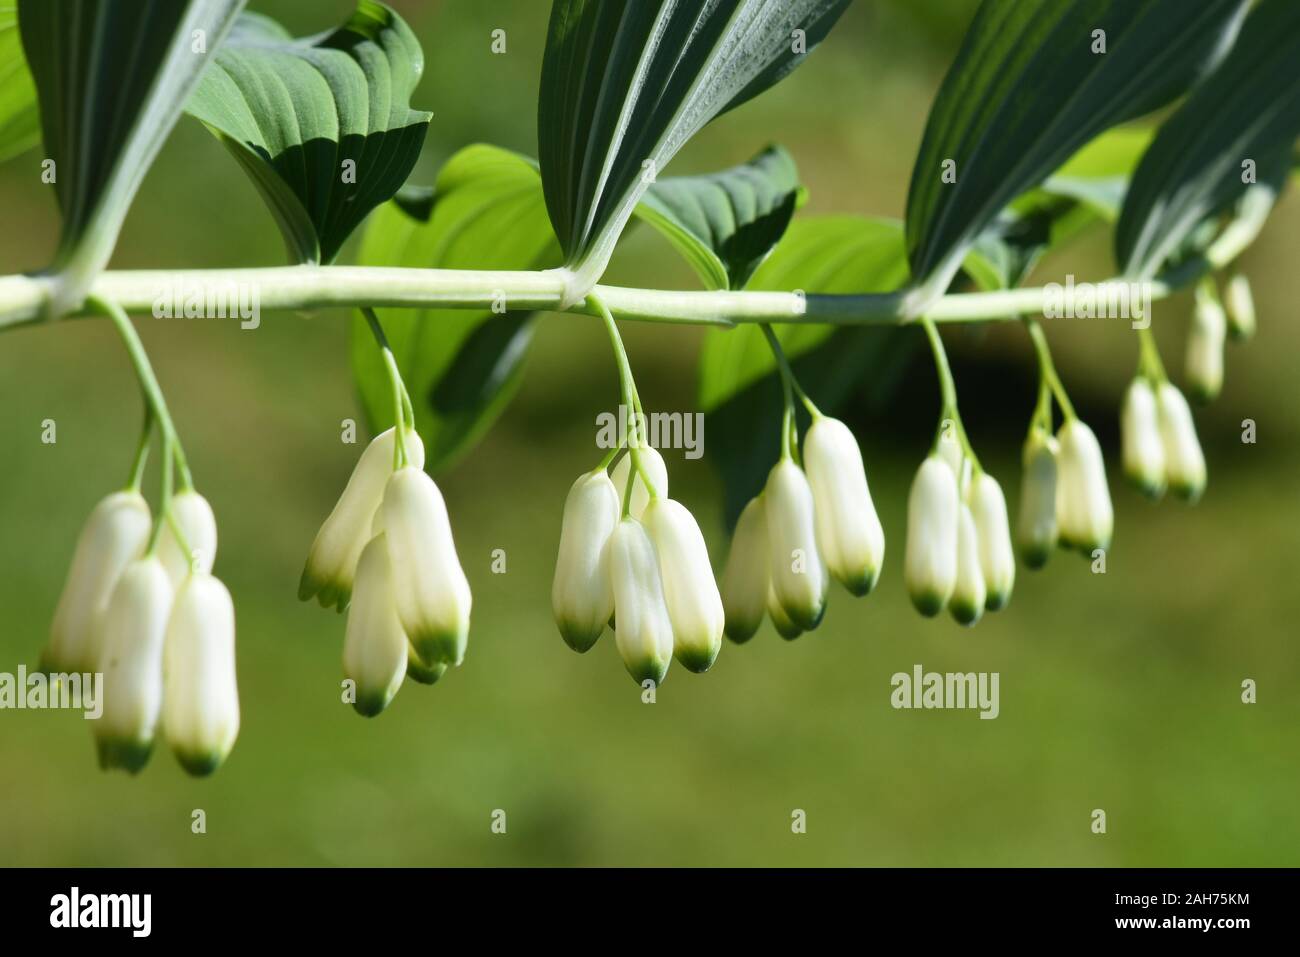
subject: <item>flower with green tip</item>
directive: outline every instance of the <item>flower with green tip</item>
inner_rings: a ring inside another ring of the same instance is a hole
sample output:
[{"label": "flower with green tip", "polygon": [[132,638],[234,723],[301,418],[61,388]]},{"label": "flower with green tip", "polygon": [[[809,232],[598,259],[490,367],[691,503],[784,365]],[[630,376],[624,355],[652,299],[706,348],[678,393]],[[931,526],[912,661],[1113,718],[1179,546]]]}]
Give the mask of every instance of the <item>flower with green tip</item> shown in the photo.
[{"label": "flower with green tip", "polygon": [[706,543],[695,519],[683,505],[671,499],[660,497],[649,502],[643,516],[643,523],[656,551],[666,606],[673,633],[674,654],[678,662],[692,672],[704,673],[712,666],[720,650],[725,620],[722,602],[712,569]]},{"label": "flower with green tip", "polygon": [[176,596],[167,627],[163,657],[163,695],[162,730],[167,743],[183,768],[193,776],[209,775],[221,765],[233,747],[241,724],[235,660],[235,620],[233,604],[226,586],[205,571],[189,574]]},{"label": "flower with green tip", "polygon": [[1234,340],[1243,341],[1251,338],[1255,334],[1257,323],[1256,307],[1249,279],[1243,274],[1237,273],[1229,279],[1224,292],[1224,304],[1227,316],[1229,334]]},{"label": "flower with green tip", "polygon": [[960,501],[956,474],[948,461],[935,452],[923,461],[913,481],[909,495],[904,578],[911,600],[919,612],[928,617],[936,615],[948,604],[956,585],[958,570],[958,530]]},{"label": "flower with green tip", "polygon": [[1203,284],[1197,291],[1194,315],[1186,343],[1185,369],[1189,390],[1198,402],[1211,402],[1221,392],[1224,374],[1224,353],[1228,324],[1224,308],[1214,295],[1212,287]]},{"label": "flower with green tip", "polygon": [[1186,399],[1174,385],[1167,382],[1161,384],[1157,392],[1161,436],[1163,443],[1169,488],[1178,496],[1189,501],[1196,501],[1204,491],[1207,477],[1206,463],[1198,438],[1192,413]]},{"label": "flower with green tip", "polygon": [[551,594],[553,616],[564,640],[574,651],[587,652],[597,641],[613,611],[613,599],[605,556],[608,540],[620,517],[620,500],[615,485],[604,469],[597,469],[579,477],[571,486],[564,505],[560,540]]},{"label": "flower with green tip", "polygon": [[103,769],[121,768],[135,774],[145,766],[151,754],[163,700],[163,653],[174,594],[172,584],[160,560],[152,555],[129,563],[114,589],[104,616],[98,671],[103,673],[103,711],[93,724],[100,764]]},{"label": "flower with green tip", "polygon": [[775,629],[782,638],[788,641],[792,641],[800,637],[805,631],[791,620],[777,598],[774,588],[769,584],[766,602],[767,611],[773,623]]},{"label": "flower with green tip", "polygon": [[650,679],[656,686],[661,684],[671,663],[674,651],[673,632],[664,594],[655,547],[643,525],[633,517],[621,519],[610,537],[607,558],[615,608],[615,641],[628,673],[640,684]]},{"label": "flower with green tip", "polygon": [[467,642],[472,600],[469,585],[457,555],[445,503],[436,483],[421,470],[410,465],[391,474],[383,495],[383,525],[387,541],[397,613],[406,634],[424,663],[458,665],[463,660]]},{"label": "flower with green tip", "polygon": [[1124,473],[1129,480],[1150,497],[1157,498],[1163,494],[1166,486],[1164,447],[1160,429],[1155,391],[1147,377],[1134,378],[1125,394],[1121,414],[1122,456]]},{"label": "flower with green tip", "polygon": [[981,472],[973,479],[968,495],[969,504],[979,542],[979,563],[986,591],[985,609],[998,612],[1009,603],[1015,582],[1015,559],[1010,530],[1005,496],[998,481],[987,473]]},{"label": "flower with green tip", "polygon": [[803,631],[811,631],[819,625],[824,614],[829,577],[817,545],[813,493],[804,472],[789,458],[784,458],[770,471],[763,495],[770,559],[771,584],[777,600],[791,622]]},{"label": "flower with green tip", "polygon": [[143,555],[152,527],[150,509],[144,498],[135,491],[122,491],[111,494],[99,502],[89,516],[79,536],[70,568],[54,614],[48,643],[41,656],[41,668],[50,672],[84,673],[98,671],[100,626],[115,587],[125,568]]},{"label": "flower with green tip", "polygon": [[1045,565],[1058,543],[1057,506],[1058,455],[1059,449],[1056,439],[1040,429],[1034,429],[1025,444],[1022,456],[1022,480],[1016,532],[1016,545],[1022,561],[1031,569],[1038,569]]},{"label": "flower with green tip", "polygon": [[980,562],[980,542],[975,520],[967,503],[961,503],[958,516],[957,555],[957,574],[948,607],[954,619],[963,625],[972,626],[982,617],[987,600],[987,593]]},{"label": "flower with green tip", "polygon": [[[657,495],[667,497],[669,493],[667,468],[663,458],[656,449],[648,445],[637,447],[637,452],[641,465],[652,481]],[[640,520],[650,500],[644,477],[638,473],[632,491],[630,515]],[[621,503],[626,490],[632,463],[632,453],[627,451],[621,458],[613,470],[612,479]]]},{"label": "flower with green tip", "polygon": [[1057,519],[1062,543],[1087,553],[1109,547],[1113,532],[1113,509],[1106,476],[1104,460],[1100,446],[1092,430],[1079,419],[1070,419],[1062,425],[1057,437],[1059,445],[1057,494]]},{"label": "flower with green tip", "polygon": [[734,531],[720,592],[725,616],[725,633],[734,643],[741,644],[751,639],[761,625],[767,609],[771,577],[764,501],[760,495],[750,500],[742,511]]},{"label": "flower with green tip", "polygon": [[426,685],[434,685],[444,675],[448,667],[445,663],[439,662],[427,666],[419,657],[415,650],[408,642],[407,647],[407,676],[418,683]]},{"label": "flower with green tip", "polygon": [[391,564],[386,534],[380,533],[365,546],[357,565],[352,601],[348,609],[343,654],[344,676],[354,682],[355,692],[353,707],[361,716],[372,717],[382,712],[399,690],[408,669],[408,639],[397,613]]},{"label": "flower with green tip", "polygon": [[[164,521],[158,544],[158,554],[175,588],[179,588],[192,571],[197,574],[210,573],[214,563],[217,547],[217,529],[212,509],[206,499],[193,489],[188,489],[173,496],[170,504],[171,518]],[[188,547],[188,552],[181,548],[172,525],[173,521],[178,525]]]},{"label": "flower with green tip", "polygon": [[[304,601],[316,597],[323,607],[337,607],[339,611],[345,610],[350,600],[355,571],[361,552],[370,539],[373,516],[381,506],[386,484],[393,473],[396,431],[392,428],[376,436],[363,452],[342,494],[314,540],[302,574],[298,595]],[[404,430],[404,443],[409,465],[416,470],[424,468],[424,444],[416,432]]]},{"label": "flower with green tip", "polygon": [[854,595],[863,596],[870,592],[878,578],[884,557],[885,537],[869,489],[860,448],[851,430],[842,421],[822,416],[815,419],[804,438],[803,451],[804,467],[814,500],[816,539],[820,553],[831,575]]}]

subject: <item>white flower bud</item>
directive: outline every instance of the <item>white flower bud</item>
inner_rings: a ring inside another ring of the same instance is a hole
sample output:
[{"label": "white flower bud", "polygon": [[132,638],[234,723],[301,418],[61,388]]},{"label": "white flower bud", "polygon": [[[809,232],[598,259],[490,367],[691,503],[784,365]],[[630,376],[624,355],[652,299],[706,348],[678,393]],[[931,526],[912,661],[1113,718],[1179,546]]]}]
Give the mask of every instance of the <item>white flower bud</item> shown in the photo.
[{"label": "white flower bud", "polygon": [[751,639],[761,625],[767,607],[770,588],[770,564],[764,503],[760,495],[751,500],[742,511],[736,526],[721,587],[721,594],[725,615],[725,633],[734,642],[743,643]]},{"label": "white flower bud", "polygon": [[811,488],[802,470],[790,458],[783,458],[770,472],[763,496],[771,562],[771,582],[776,597],[785,614],[795,626],[805,631],[813,630],[819,625],[824,613],[829,577],[817,546],[815,527],[815,508]]},{"label": "white flower bud", "polygon": [[463,659],[467,641],[472,600],[469,585],[458,559],[444,500],[434,481],[420,469],[408,466],[392,474],[383,496],[384,521],[397,611],[404,630],[421,659],[427,663],[443,662],[457,666]]},{"label": "white flower bud", "polygon": [[803,634],[803,630],[792,621],[781,606],[774,590],[769,582],[766,604],[767,610],[778,633],[784,640],[791,641],[797,639]]},{"label": "white flower bud", "polygon": [[1150,497],[1159,497],[1165,490],[1165,459],[1155,395],[1150,383],[1144,376],[1133,380],[1126,393],[1121,412],[1123,466],[1126,477]]},{"label": "white flower bud", "polygon": [[1037,569],[1045,565],[1058,542],[1058,530],[1056,510],[1059,448],[1055,438],[1035,430],[1026,443],[1022,458],[1023,469],[1017,527],[1017,545],[1021,558],[1029,568]]},{"label": "white flower bud", "polygon": [[1212,401],[1221,391],[1224,373],[1224,350],[1227,332],[1227,319],[1223,306],[1209,293],[1198,289],[1193,319],[1186,343],[1185,370],[1190,392],[1200,402]]},{"label": "white flower bud", "polygon": [[913,604],[924,616],[937,615],[948,603],[956,584],[958,569],[958,524],[960,503],[956,476],[950,464],[937,454],[931,454],[921,465],[911,487],[908,503],[908,528],[905,553],[905,581]]},{"label": "white flower bud", "polygon": [[171,500],[172,516],[189,546],[188,553],[180,547],[170,520],[164,519],[158,545],[158,555],[175,587],[179,588],[191,571],[198,575],[211,573],[217,549],[217,528],[212,510],[206,499],[191,488],[174,496]]},{"label": "white flower bud", "polygon": [[551,594],[553,615],[564,641],[577,652],[584,652],[591,648],[602,632],[613,610],[613,599],[605,556],[607,542],[620,517],[620,501],[614,484],[602,468],[578,477],[569,490],[564,507],[560,540]]},{"label": "white flower bud", "polygon": [[229,592],[221,582],[205,572],[189,575],[177,594],[167,628],[163,661],[164,667],[162,729],[169,746],[187,773],[201,777],[217,770],[231,750],[239,731],[240,713],[235,662],[235,613]]},{"label": "white flower bud", "polygon": [[[667,497],[669,493],[668,478],[666,464],[658,451],[647,444],[637,449],[643,467],[653,481],[657,495]],[[612,478],[619,499],[620,511],[631,467],[632,457],[630,451],[623,454],[613,471]],[[649,501],[649,494],[643,478],[638,474],[632,493],[630,508],[630,516],[640,520]]]},{"label": "white flower bud", "polygon": [[615,642],[628,671],[638,683],[651,680],[657,685],[662,682],[673,657],[673,632],[664,595],[655,548],[644,527],[636,519],[626,518],[619,522],[610,537],[607,556],[615,606]]},{"label": "white flower bud", "polygon": [[689,510],[676,501],[661,497],[651,501],[644,512],[644,524],[656,551],[666,604],[673,633],[674,653],[677,660],[690,671],[702,674],[712,666],[720,650],[725,618],[721,599],[711,566],[706,544],[697,523]]},{"label": "white flower bud", "polygon": [[[341,612],[349,602],[356,565],[362,550],[370,539],[373,515],[381,505],[386,484],[393,473],[395,429],[389,429],[375,437],[363,452],[342,494],[314,540],[300,581],[299,598],[307,601],[315,595],[323,607],[337,606]],[[424,467],[424,447],[417,433],[409,431],[403,436],[410,466],[418,470]]]},{"label": "white flower bud", "polygon": [[956,621],[967,626],[972,626],[981,619],[987,600],[987,593],[980,562],[980,542],[974,518],[968,505],[961,503],[958,517],[957,574],[954,588],[949,603],[949,610]]},{"label": "white flower bud", "polygon": [[1160,384],[1157,394],[1161,434],[1164,447],[1167,477],[1170,489],[1181,498],[1194,501],[1200,497],[1206,485],[1206,463],[1197,435],[1190,407],[1181,392],[1169,382]]},{"label": "white flower bud", "polygon": [[408,641],[407,646],[407,667],[406,671],[407,677],[421,684],[430,685],[434,684],[444,675],[448,666],[440,661],[432,665],[426,665],[420,658]]},{"label": "white flower bud", "polygon": [[865,596],[875,585],[881,568],[885,544],[884,533],[870,494],[860,448],[850,429],[838,419],[820,417],[813,422],[804,439],[803,459],[815,506],[816,542],[831,575],[855,595]]},{"label": "white flower bud", "polygon": [[142,769],[150,757],[163,699],[163,662],[164,642],[174,594],[170,580],[158,557],[150,556],[128,564],[114,590],[102,622],[102,644],[97,671],[103,672],[103,711],[94,725],[100,764],[105,769],[120,767],[134,773]]},{"label": "white flower bud", "polygon": [[999,483],[990,475],[981,472],[973,481],[969,496],[969,503],[979,541],[979,562],[987,594],[985,606],[989,611],[997,611],[1006,606],[1010,599],[1015,579],[1015,560],[1005,498]]},{"label": "white flower bud", "polygon": [[1237,273],[1231,277],[1225,288],[1224,299],[1227,314],[1229,335],[1235,340],[1245,340],[1251,338],[1255,333],[1257,322],[1256,308],[1249,280],[1244,274]]},{"label": "white flower bud", "polygon": [[1059,448],[1057,494],[1057,519],[1061,538],[1067,545],[1089,553],[1096,549],[1109,547],[1113,531],[1113,510],[1106,477],[1104,460],[1098,441],[1090,428],[1079,419],[1070,419],[1058,431]]},{"label": "white flower bud", "polygon": [[144,498],[136,492],[123,491],[111,494],[99,502],[88,518],[79,536],[70,568],[54,615],[48,644],[41,658],[41,668],[53,672],[95,672],[99,659],[99,627],[115,586],[126,566],[143,555],[152,526],[149,507]]},{"label": "white flower bud", "polygon": [[354,709],[363,716],[374,717],[386,708],[399,689],[408,669],[408,640],[397,613],[386,534],[380,534],[369,542],[363,551],[357,566],[352,601],[349,607],[343,652],[343,674],[355,684]]}]

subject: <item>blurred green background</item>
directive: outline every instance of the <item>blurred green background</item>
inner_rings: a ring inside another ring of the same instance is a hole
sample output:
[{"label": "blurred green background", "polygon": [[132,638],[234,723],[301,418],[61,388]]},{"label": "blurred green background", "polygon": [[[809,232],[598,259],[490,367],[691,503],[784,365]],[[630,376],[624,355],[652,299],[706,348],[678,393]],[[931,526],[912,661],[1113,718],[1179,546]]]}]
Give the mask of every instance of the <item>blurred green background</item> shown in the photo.
[{"label": "blurred green background", "polygon": [[[1112,469],[1118,531],[1105,576],[1063,553],[1042,573],[1021,572],[1012,604],[971,631],[912,612],[901,578],[907,484],[928,443],[938,399],[929,360],[919,353],[888,412],[846,409],[858,430],[889,545],[880,589],[860,602],[836,589],[822,629],[788,645],[767,626],[747,647],[728,646],[706,677],[674,667],[653,706],[643,705],[607,634],[586,657],[567,650],[550,622],[549,589],[562,503],[573,477],[592,466],[595,414],[616,404],[616,374],[600,324],[578,316],[543,321],[520,396],[485,442],[440,481],[476,601],[467,663],[432,689],[407,683],[387,713],[364,721],[339,701],[342,618],[294,599],[303,556],[360,452],[339,442],[340,420],[359,415],[346,358],[346,314],[268,314],[255,332],[228,321],[138,321],[221,532],[217,570],[237,599],[242,733],[228,764],[211,780],[189,780],[163,750],[137,779],[97,771],[87,723],[75,712],[0,711],[0,863],[103,865],[634,865],[1282,865],[1300,860],[1297,662],[1300,408],[1294,399],[1300,201],[1289,197],[1247,259],[1262,314],[1257,341],[1231,350],[1224,397],[1198,417],[1212,476],[1201,505],[1151,504],[1118,482],[1116,406],[1137,357],[1127,324],[1061,320],[1047,327],[1069,389],[1102,437]],[[126,478],[141,407],[125,355],[105,321],[6,332],[1,348],[0,671],[35,664],[81,523],[96,501]],[[705,171],[744,160],[772,140],[791,148],[812,195],[804,214],[840,212],[899,216],[929,103],[959,41],[974,0],[859,0],[809,62],[775,90],[708,127],[677,159],[669,173]],[[416,180],[427,183],[448,154],[479,139],[534,154],[536,89],[549,6],[539,0],[394,0],[425,43],[426,73],[414,105],[435,114]],[[144,184],[113,260],[118,268],[281,264],[283,246],[269,215],[233,160],[189,118],[184,118]],[[973,441],[1016,505],[1018,446],[1035,398],[1032,358],[1023,330],[1011,325],[947,335]],[[34,150],[0,168],[0,273],[40,268],[55,249],[58,217]],[[656,409],[693,409],[699,330],[640,326],[624,330],[643,399]],[[919,664],[932,671],[999,671],[1002,716],[985,722],[972,711],[893,711],[889,676]],[[707,433],[702,461],[668,453],[673,493],[698,515],[720,570],[727,549]],[[661,238],[638,228],[621,247],[607,281],[669,288],[699,285]],[[1102,277],[1110,269],[1108,237],[1100,231],[1040,268],[1041,281]],[[301,34],[323,30],[347,16],[349,0],[252,2]],[[1168,364],[1180,368],[1186,297],[1156,313]],[[507,29],[508,54],[490,53],[490,30]],[[1258,444],[1241,444],[1242,419],[1258,422]],[[1108,834],[1090,833],[1092,809],[1107,811]],[[42,419],[57,421],[57,445],[40,443]],[[1258,682],[1258,704],[1240,703],[1243,679]],[[495,548],[507,550],[507,574],[490,573]],[[190,833],[194,808],[207,812],[207,834]],[[792,810],[807,812],[807,834],[791,833]],[[491,833],[493,809],[507,811],[507,833]]]}]

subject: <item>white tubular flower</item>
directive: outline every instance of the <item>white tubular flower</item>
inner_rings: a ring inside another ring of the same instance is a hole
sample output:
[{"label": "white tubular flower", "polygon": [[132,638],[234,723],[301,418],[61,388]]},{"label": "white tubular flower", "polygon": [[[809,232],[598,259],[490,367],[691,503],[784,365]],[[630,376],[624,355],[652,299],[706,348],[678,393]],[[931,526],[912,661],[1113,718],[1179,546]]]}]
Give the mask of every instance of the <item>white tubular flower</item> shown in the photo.
[{"label": "white tubular flower", "polygon": [[771,562],[771,583],[777,600],[791,622],[801,630],[811,631],[819,625],[824,613],[829,577],[818,548],[815,527],[815,509],[812,491],[802,470],[790,458],[783,458],[770,472],[763,496]]},{"label": "white tubular flower", "polygon": [[[315,596],[323,607],[337,606],[341,612],[350,600],[353,578],[360,553],[371,537],[372,518],[381,505],[386,484],[393,473],[395,429],[389,429],[375,437],[363,452],[342,494],[314,540],[300,581],[299,598],[306,601]],[[424,467],[424,447],[417,433],[409,431],[403,435],[410,466],[418,470]]]},{"label": "white tubular flower", "polygon": [[1015,581],[1015,560],[1005,498],[999,483],[990,475],[981,472],[973,481],[969,495],[969,504],[979,542],[979,563],[986,591],[985,609],[992,611],[1002,610],[1009,602]]},{"label": "white tubular flower", "polygon": [[1224,350],[1227,333],[1227,319],[1223,306],[1202,286],[1197,292],[1194,316],[1186,342],[1185,372],[1191,394],[1200,402],[1212,401],[1221,392],[1224,373]]},{"label": "white tubular flower", "polygon": [[615,485],[602,468],[578,477],[571,487],[565,501],[560,540],[551,594],[553,615],[564,641],[575,651],[585,652],[591,648],[601,634],[613,610],[613,600],[604,553],[608,540],[620,517],[620,501]]},{"label": "white tubular flower", "polygon": [[742,511],[736,526],[721,587],[721,594],[725,615],[725,634],[737,644],[749,641],[760,627],[767,607],[771,575],[764,501],[760,495],[751,500]]},{"label": "white tubular flower", "polygon": [[870,494],[860,448],[850,429],[838,419],[820,417],[813,422],[804,439],[803,459],[815,506],[816,542],[831,575],[855,595],[862,596],[871,591],[879,576],[885,548],[884,533]]},{"label": "white tubular flower", "polygon": [[1237,273],[1231,277],[1225,288],[1224,299],[1228,322],[1228,332],[1234,340],[1242,341],[1252,338],[1255,332],[1257,323],[1256,308],[1249,280],[1244,274]]},{"label": "white tubular flower", "polygon": [[1170,488],[1179,497],[1192,501],[1199,498],[1206,485],[1206,462],[1198,439],[1192,414],[1186,399],[1178,389],[1169,382],[1160,384],[1157,393],[1161,436],[1163,441],[1167,476]]},{"label": "white tubular flower", "polygon": [[207,573],[195,573],[189,576],[177,594],[167,628],[163,660],[163,700],[162,729],[168,744],[184,769],[193,776],[205,776],[218,768],[232,749],[239,730],[240,712],[235,663],[235,619],[232,599],[224,584]]},{"label": "white tubular flower", "polygon": [[439,662],[432,665],[425,665],[408,641],[407,646],[407,664],[406,671],[407,677],[421,684],[430,685],[435,684],[444,674],[448,667],[445,663]]},{"label": "white tubular flower", "polygon": [[114,588],[127,565],[143,554],[152,526],[149,507],[144,498],[136,492],[122,491],[110,495],[99,502],[88,518],[79,536],[70,568],[54,615],[48,644],[42,655],[41,668],[53,672],[95,672],[98,664],[99,624],[107,608]]},{"label": "white tubular flower", "polygon": [[1061,538],[1067,545],[1089,553],[1096,549],[1109,547],[1113,531],[1113,509],[1107,482],[1103,455],[1095,435],[1087,425],[1078,419],[1071,419],[1058,432],[1059,452],[1057,496],[1057,517]]},{"label": "white tubular flower", "polygon": [[935,616],[946,606],[956,585],[958,569],[958,529],[960,504],[956,475],[948,462],[937,454],[931,454],[921,465],[911,487],[908,504],[908,526],[905,560],[905,581],[913,604],[924,616]]},{"label": "white tubular flower", "polygon": [[1125,476],[1146,494],[1154,498],[1163,494],[1166,485],[1164,448],[1160,430],[1155,392],[1146,377],[1138,377],[1133,380],[1126,393],[1121,413],[1123,465]]},{"label": "white tubular flower", "polygon": [[957,574],[954,588],[948,606],[953,618],[963,625],[972,626],[981,619],[987,600],[987,592],[980,561],[980,542],[975,520],[968,505],[962,502],[958,517],[957,556]]},{"label": "white tubular flower", "polygon": [[1058,543],[1057,505],[1058,457],[1059,448],[1055,438],[1036,429],[1025,444],[1022,459],[1023,468],[1016,537],[1019,554],[1029,568],[1043,568]]},{"label": "white tubular flower", "polygon": [[374,717],[386,708],[399,689],[408,669],[408,640],[397,613],[386,534],[380,534],[369,542],[363,551],[357,566],[352,601],[349,607],[343,652],[344,675],[355,684],[354,709],[363,716]]},{"label": "white tubular flower", "polygon": [[191,488],[176,495],[171,500],[172,515],[189,547],[188,554],[180,546],[170,521],[164,519],[158,546],[158,555],[177,590],[192,571],[196,574],[211,573],[217,549],[217,528],[212,510],[206,499]]},{"label": "white tubular flower", "polygon": [[725,618],[722,602],[712,569],[706,544],[697,523],[687,508],[676,501],[661,497],[651,501],[644,512],[644,524],[656,551],[665,600],[673,633],[674,655],[683,666],[695,673],[705,673],[713,664],[720,650]]},{"label": "white tubular flower", "polygon": [[173,601],[173,587],[158,557],[150,556],[128,564],[114,590],[102,623],[102,644],[97,671],[103,672],[103,711],[94,725],[100,764],[103,769],[119,767],[136,774],[149,760],[163,699],[163,664],[164,642]]},{"label": "white tubular flower", "polygon": [[457,556],[443,496],[432,479],[417,467],[406,467],[392,474],[383,496],[384,524],[390,560],[397,613],[406,634],[423,661],[431,665],[437,662],[459,665],[466,649],[471,607],[471,591]]},{"label": "white tubular flower", "polygon": [[[669,493],[668,478],[666,464],[658,451],[648,444],[637,449],[643,467],[653,481],[656,493],[665,499]],[[632,493],[630,508],[630,516],[640,520],[650,499],[643,477],[638,474]],[[620,459],[613,471],[612,479],[621,505],[626,488],[632,460],[631,453],[627,452]]]},{"label": "white tubular flower", "polygon": [[768,613],[778,634],[787,641],[792,641],[798,638],[803,634],[803,630],[789,618],[776,596],[775,591],[769,582],[767,593],[766,604]]},{"label": "white tubular flower", "polygon": [[639,684],[650,679],[656,686],[662,683],[672,659],[674,648],[672,626],[665,599],[655,548],[644,527],[636,519],[626,518],[619,522],[609,540],[607,557],[615,607],[615,640],[627,670]]}]

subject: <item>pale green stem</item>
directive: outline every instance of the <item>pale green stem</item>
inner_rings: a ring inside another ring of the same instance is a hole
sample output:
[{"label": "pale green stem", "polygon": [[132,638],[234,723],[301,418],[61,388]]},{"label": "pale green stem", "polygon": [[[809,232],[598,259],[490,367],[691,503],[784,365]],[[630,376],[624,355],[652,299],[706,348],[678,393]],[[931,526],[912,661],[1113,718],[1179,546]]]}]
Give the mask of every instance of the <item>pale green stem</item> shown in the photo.
[{"label": "pale green stem", "polygon": [[627,411],[629,432],[625,439],[631,461],[627,484],[623,496],[622,514],[624,518],[630,514],[631,492],[638,474],[646,487],[651,499],[658,497],[658,491],[652,479],[645,468],[639,451],[644,439],[637,431],[637,419],[642,412],[627,354],[612,314],[596,294],[592,293],[588,297],[604,321],[615,356],[619,375],[621,402]]},{"label": "pale green stem", "polygon": [[394,449],[394,471],[401,469],[409,462],[405,439],[408,426],[407,414],[412,406],[395,358],[375,311],[366,306],[362,311],[381,352],[393,395],[395,444]]},{"label": "pale green stem", "polygon": [[131,473],[127,487],[129,491],[139,493],[142,485],[143,476],[147,461],[154,420],[152,407],[146,402],[144,408],[143,422]]},{"label": "pale green stem", "polygon": [[1077,419],[1074,408],[1054,366],[1046,336],[1039,322],[1035,320],[1027,320],[1025,324],[1035,349],[1042,378],[1048,385],[1061,408],[1064,416],[1067,420]]},{"label": "pale green stem", "polygon": [[956,387],[947,355],[937,328],[927,316],[920,320],[926,334],[933,356],[940,387],[942,407],[939,423],[931,450],[937,449],[945,421],[951,421],[964,454],[970,459],[973,468],[977,473],[982,469],[966,431],[959,411]]}]

